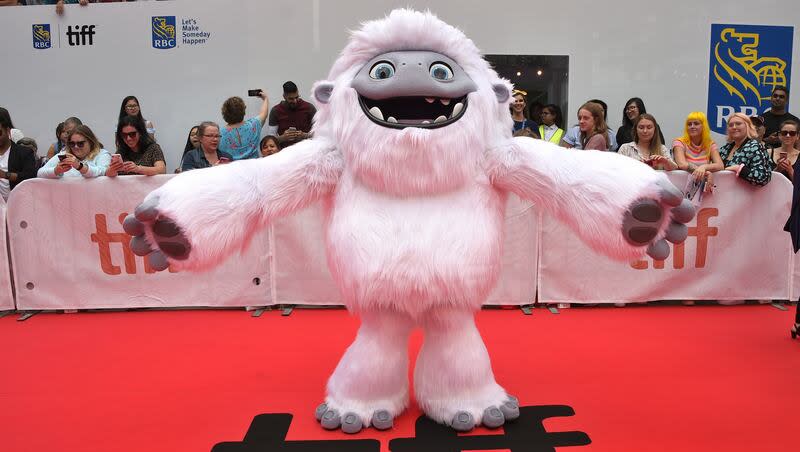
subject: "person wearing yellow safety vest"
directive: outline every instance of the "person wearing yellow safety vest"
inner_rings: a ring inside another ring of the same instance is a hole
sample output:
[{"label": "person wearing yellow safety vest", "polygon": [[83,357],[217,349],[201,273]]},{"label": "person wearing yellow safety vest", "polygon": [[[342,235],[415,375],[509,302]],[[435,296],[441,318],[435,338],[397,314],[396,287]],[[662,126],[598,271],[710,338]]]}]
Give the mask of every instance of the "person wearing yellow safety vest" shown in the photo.
[{"label": "person wearing yellow safety vest", "polygon": [[541,124],[539,127],[539,136],[544,140],[551,142],[555,144],[559,144],[564,134],[563,126],[563,119],[560,107],[554,104],[549,104],[544,106],[541,113]]}]

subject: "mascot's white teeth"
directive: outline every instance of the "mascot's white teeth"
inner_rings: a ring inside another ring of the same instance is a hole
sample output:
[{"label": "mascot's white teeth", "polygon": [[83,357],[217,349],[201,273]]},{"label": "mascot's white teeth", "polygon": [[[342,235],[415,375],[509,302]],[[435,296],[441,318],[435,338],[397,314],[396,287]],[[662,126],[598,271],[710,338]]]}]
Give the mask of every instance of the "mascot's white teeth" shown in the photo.
[{"label": "mascot's white teeth", "polygon": [[456,104],[455,104],[453,108],[453,111],[451,115],[451,118],[456,116],[460,113],[463,108],[463,104],[460,102]]},{"label": "mascot's white teeth", "polygon": [[370,114],[379,119],[382,120],[384,119],[383,115],[380,109],[376,106],[377,107],[373,107],[369,110]]},{"label": "mascot's white teeth", "polygon": [[446,106],[449,105],[451,100],[449,99],[441,98],[440,101],[442,104]]},{"label": "mascot's white teeth", "polygon": [[394,123],[398,123],[397,119],[391,116],[387,118],[387,122]]},{"label": "mascot's white teeth", "polygon": [[434,103],[436,99],[434,98],[425,98],[425,100],[429,103]]},{"label": "mascot's white teeth", "polygon": [[447,119],[444,115],[437,117],[434,121],[434,123],[438,123],[446,121]]}]

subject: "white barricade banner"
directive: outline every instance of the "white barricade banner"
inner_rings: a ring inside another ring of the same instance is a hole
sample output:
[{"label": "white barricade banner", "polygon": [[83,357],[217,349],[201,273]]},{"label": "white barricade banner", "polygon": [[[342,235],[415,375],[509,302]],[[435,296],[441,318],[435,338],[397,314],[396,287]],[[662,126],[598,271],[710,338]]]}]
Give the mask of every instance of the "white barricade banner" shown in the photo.
[{"label": "white barricade banner", "polygon": [[7,230],[6,224],[7,206],[3,199],[0,196],[0,219],[2,232],[0,230],[0,311],[14,310],[15,306],[12,288],[8,253]]},{"label": "white barricade banner", "polygon": [[[340,295],[327,266],[325,251],[321,205],[316,204],[292,216],[274,222],[274,234],[275,302],[281,304],[299,304],[322,305],[341,304]],[[531,303],[535,300],[538,245],[538,215],[531,204],[511,195],[507,203],[502,274],[496,287],[487,299],[486,304],[505,304],[518,305]]]},{"label": "white barricade banner", "polygon": [[[789,295],[792,259],[790,236],[782,230],[790,210],[792,189],[790,181],[774,172],[771,181],[766,187],[755,187],[737,178],[730,172],[715,173],[716,188],[712,195],[705,196],[694,219],[689,225],[689,236],[682,245],[671,245],[671,255],[664,261],[654,261],[648,257],[630,264],[613,261],[590,250],[568,228],[545,214],[542,224],[541,253],[539,269],[539,300],[545,302],[601,303],[612,302],[641,302],[653,300],[684,300],[787,299]],[[670,172],[669,177],[677,187],[684,188],[688,176],[686,172]]]},{"label": "white barricade banner", "polygon": [[46,180],[37,179],[24,182],[14,190],[9,202],[8,217],[10,246],[17,298],[17,308],[21,310],[141,307],[216,307],[270,305],[272,298],[269,253],[269,230],[265,229],[255,236],[245,254],[233,256],[218,268],[204,273],[153,271],[143,258],[134,255],[129,248],[130,237],[122,231],[122,221],[149,192],[166,182],[171,176],[123,176],[114,178]]}]

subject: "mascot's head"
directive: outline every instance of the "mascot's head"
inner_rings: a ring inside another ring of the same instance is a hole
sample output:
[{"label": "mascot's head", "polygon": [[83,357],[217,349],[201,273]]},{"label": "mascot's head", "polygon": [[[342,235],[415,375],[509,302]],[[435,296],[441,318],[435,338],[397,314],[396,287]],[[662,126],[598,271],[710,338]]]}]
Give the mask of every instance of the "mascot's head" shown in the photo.
[{"label": "mascot's head", "polygon": [[332,67],[328,80],[315,83],[313,94],[319,107],[315,120],[315,134],[335,141],[343,152],[349,169],[359,181],[375,190],[399,196],[409,196],[441,193],[462,187],[478,173],[483,152],[489,147],[510,137],[512,125],[508,110],[511,88],[510,82],[501,79],[483,58],[474,43],[459,30],[445,23],[429,12],[423,13],[405,9],[393,10],[385,19],[365,23],[360,30],[353,32],[350,41]]}]

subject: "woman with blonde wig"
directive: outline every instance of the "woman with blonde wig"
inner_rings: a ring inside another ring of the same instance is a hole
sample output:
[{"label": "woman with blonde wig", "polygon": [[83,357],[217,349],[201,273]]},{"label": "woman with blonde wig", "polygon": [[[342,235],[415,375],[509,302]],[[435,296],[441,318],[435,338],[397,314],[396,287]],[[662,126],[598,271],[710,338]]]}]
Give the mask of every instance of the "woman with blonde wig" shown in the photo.
[{"label": "woman with blonde wig", "polygon": [[712,140],[707,117],[703,112],[696,111],[689,114],[686,119],[684,126],[684,135],[675,139],[672,144],[673,156],[679,169],[692,173],[695,180],[706,179],[706,190],[710,190],[713,185],[713,173],[723,169],[723,163],[716,143]]},{"label": "woman with blonde wig", "polygon": [[733,171],[741,178],[754,185],[762,186],[767,184],[771,177],[771,167],[766,151],[759,141],[757,132],[749,117],[741,113],[734,113],[727,120],[727,134],[728,142],[719,150],[723,161],[724,169]]}]

